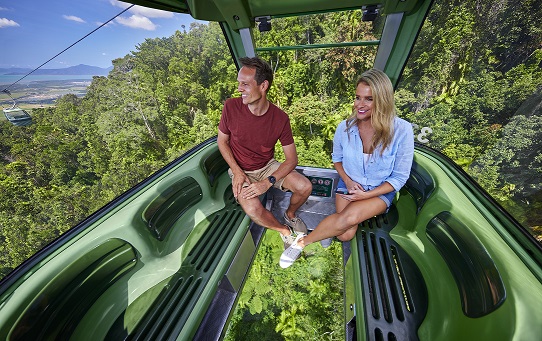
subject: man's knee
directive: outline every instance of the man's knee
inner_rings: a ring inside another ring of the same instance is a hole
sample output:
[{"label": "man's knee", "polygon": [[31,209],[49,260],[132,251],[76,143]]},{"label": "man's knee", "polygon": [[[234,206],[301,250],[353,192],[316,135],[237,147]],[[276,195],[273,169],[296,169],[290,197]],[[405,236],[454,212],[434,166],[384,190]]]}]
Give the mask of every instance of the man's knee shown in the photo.
[{"label": "man's knee", "polygon": [[302,192],[305,194],[310,195],[312,192],[312,185],[311,181],[307,178],[303,176],[303,180],[301,184],[302,188]]},{"label": "man's knee", "polygon": [[292,179],[291,183],[291,188],[292,192],[308,197],[311,194],[312,190],[312,184],[309,179],[302,175],[298,173],[296,173],[297,176]]},{"label": "man's knee", "polygon": [[257,200],[246,200],[242,199],[238,201],[241,205],[244,211],[248,216],[252,218],[256,217],[260,217],[265,209],[261,203]]}]

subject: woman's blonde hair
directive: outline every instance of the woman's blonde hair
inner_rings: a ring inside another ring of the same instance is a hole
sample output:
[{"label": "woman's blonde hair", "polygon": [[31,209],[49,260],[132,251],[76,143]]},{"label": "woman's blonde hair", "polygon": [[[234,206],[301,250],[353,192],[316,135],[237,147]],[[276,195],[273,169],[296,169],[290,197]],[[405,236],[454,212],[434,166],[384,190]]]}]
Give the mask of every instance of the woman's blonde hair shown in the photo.
[{"label": "woman's blonde hair", "polygon": [[[393,137],[394,121],[396,114],[393,86],[388,76],[382,71],[375,69],[371,69],[364,72],[356,83],[356,87],[361,83],[368,85],[371,89],[373,100],[373,104],[371,118],[371,123],[375,131],[371,148],[373,152],[379,149],[381,156],[384,151],[391,143]],[[351,115],[347,120],[346,131],[358,123],[357,114],[355,108]]]}]

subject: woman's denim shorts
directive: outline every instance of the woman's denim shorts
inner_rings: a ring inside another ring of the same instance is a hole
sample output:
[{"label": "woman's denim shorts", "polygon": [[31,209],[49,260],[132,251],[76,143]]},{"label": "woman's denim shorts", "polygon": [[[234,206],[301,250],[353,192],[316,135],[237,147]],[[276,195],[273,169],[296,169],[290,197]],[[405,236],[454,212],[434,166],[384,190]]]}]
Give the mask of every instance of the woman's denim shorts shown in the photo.
[{"label": "woman's denim shorts", "polygon": [[[395,196],[396,192],[394,189],[393,191],[382,195],[377,196],[382,199],[386,204],[388,208],[390,207],[393,200]],[[346,190],[346,185],[343,180],[340,177],[339,180],[337,187],[338,191],[340,189]],[[368,191],[377,187],[374,186],[367,186],[369,185],[364,186],[362,185],[363,188],[367,191]]]}]

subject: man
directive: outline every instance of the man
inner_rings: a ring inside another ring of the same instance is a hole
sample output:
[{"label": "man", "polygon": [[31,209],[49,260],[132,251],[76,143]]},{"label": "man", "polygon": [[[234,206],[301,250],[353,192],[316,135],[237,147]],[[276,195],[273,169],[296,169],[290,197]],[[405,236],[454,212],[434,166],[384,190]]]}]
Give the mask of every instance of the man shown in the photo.
[{"label": "man", "polygon": [[[258,57],[251,58],[245,57],[240,59],[241,68],[238,74],[238,87],[241,97],[228,99],[225,103],[218,129],[218,148],[230,168],[228,172],[232,180],[233,194],[246,213],[256,224],[280,232],[286,249],[296,239],[293,232],[307,234],[306,224],[294,214],[306,201],[312,190],[312,183],[301,174],[295,171],[298,160],[289,119],[286,113],[270,102],[266,97],[273,80],[273,73],[270,66]],[[269,190],[273,186],[284,191],[288,190],[292,192],[290,203],[284,214],[285,225],[281,224],[261,203],[259,196]],[[274,148],[279,139],[282,145],[286,161],[280,163],[274,159]]]}]

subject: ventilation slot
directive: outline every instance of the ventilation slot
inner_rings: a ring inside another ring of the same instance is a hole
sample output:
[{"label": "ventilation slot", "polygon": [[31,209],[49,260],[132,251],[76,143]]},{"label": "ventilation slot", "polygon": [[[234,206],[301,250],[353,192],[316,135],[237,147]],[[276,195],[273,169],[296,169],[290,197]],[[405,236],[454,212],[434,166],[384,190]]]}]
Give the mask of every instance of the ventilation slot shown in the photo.
[{"label": "ventilation slot", "polygon": [[370,300],[372,315],[375,319],[380,319],[380,314],[377,302],[376,301],[375,287],[374,278],[373,272],[372,261],[370,261],[369,252],[369,247],[367,237],[367,233],[364,231],[362,231],[362,238],[364,253],[364,260],[366,265],[367,273],[366,275],[368,288],[368,293]]},{"label": "ventilation slot", "polygon": [[391,313],[389,298],[386,285],[387,279],[384,273],[382,266],[382,258],[375,235],[370,235],[372,249],[375,265],[375,273],[376,279],[378,283],[380,299],[381,300],[382,310],[384,315],[384,319],[389,322],[393,321]]},{"label": "ventilation slot", "polygon": [[378,328],[376,328],[375,331],[375,340],[378,341],[384,341],[384,337],[382,331]]}]

